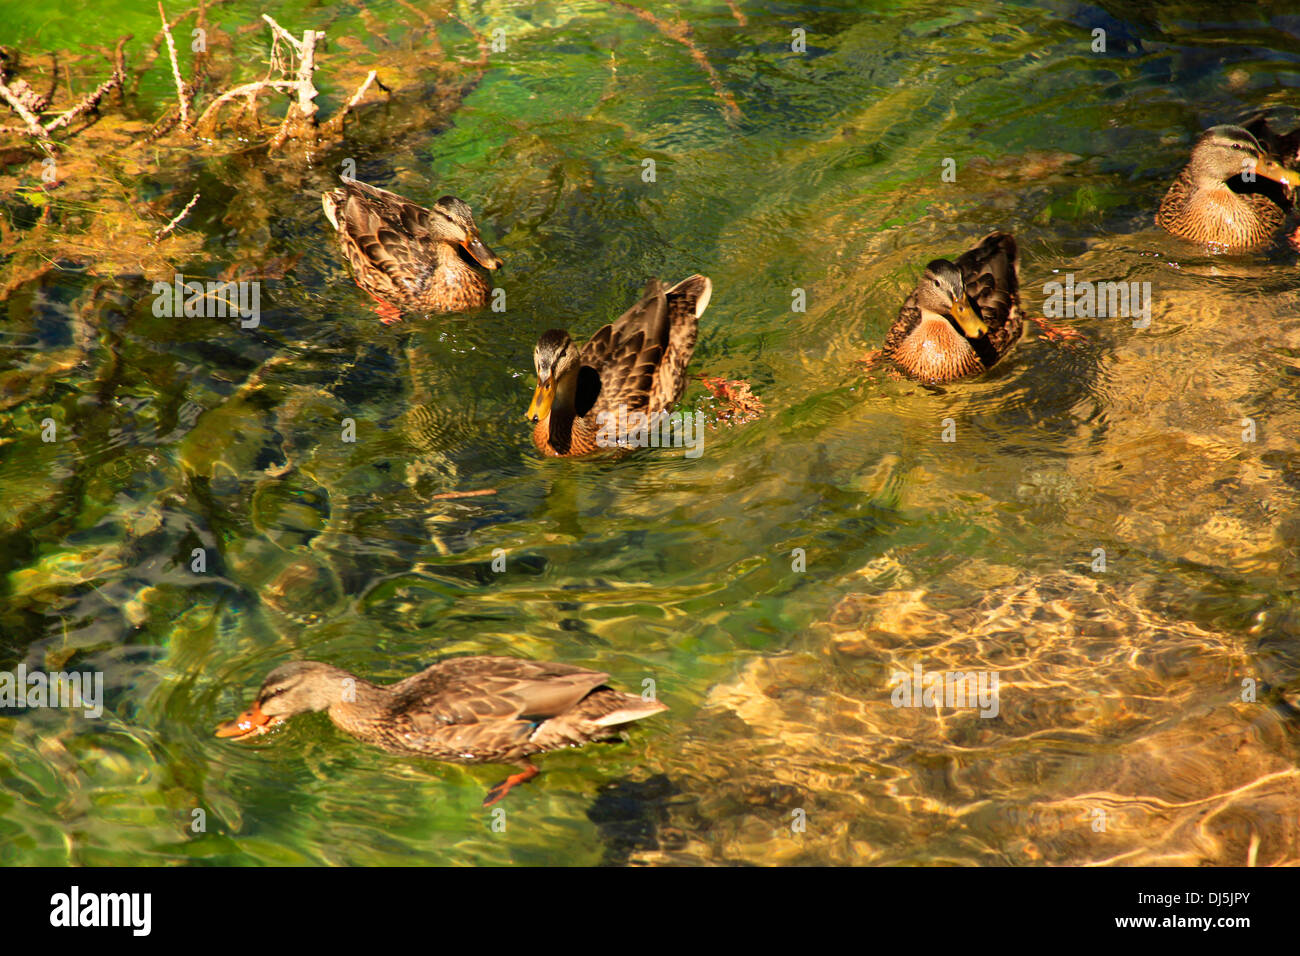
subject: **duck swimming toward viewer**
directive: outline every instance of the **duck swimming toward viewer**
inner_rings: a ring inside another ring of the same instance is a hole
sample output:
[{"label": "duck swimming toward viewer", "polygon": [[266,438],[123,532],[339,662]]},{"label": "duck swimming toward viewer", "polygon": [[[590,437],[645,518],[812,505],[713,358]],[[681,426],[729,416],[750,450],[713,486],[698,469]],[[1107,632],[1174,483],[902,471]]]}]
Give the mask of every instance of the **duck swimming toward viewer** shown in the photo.
[{"label": "duck swimming toward viewer", "polygon": [[1295,132],[1284,137],[1274,134],[1263,117],[1250,121],[1249,128],[1224,124],[1207,129],[1197,140],[1189,160],[1165,194],[1156,216],[1156,224],[1180,238],[1234,252],[1254,250],[1271,244],[1293,205],[1293,189],[1300,184],[1300,174],[1282,164],[1295,162]]},{"label": "duck swimming toward viewer", "polygon": [[603,416],[642,414],[650,417],[669,410],[681,397],[687,382],[685,372],[696,342],[699,320],[710,301],[712,286],[710,279],[697,273],[666,289],[658,280],[650,281],[642,298],[615,321],[599,329],[580,350],[565,329],[552,329],[541,336],[534,350],[534,363],[539,382],[526,416],[534,423],[533,442],[546,456],[559,457],[587,454],[601,447],[598,437]]},{"label": "duck swimming toward viewer", "polygon": [[1018,249],[1012,234],[994,231],[954,262],[944,259],[932,260],[887,333],[883,354],[903,373],[922,382],[941,384],[979,374],[994,365],[1022,336],[1024,324],[1019,298]]}]

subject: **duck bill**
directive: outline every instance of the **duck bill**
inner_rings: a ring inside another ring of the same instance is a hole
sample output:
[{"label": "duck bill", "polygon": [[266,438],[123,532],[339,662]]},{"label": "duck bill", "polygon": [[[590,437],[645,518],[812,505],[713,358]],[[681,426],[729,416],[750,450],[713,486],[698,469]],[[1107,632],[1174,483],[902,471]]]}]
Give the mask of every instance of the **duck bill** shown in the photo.
[{"label": "duck bill", "polygon": [[951,315],[960,327],[966,337],[973,339],[988,332],[988,328],[977,311],[965,297],[952,305]]},{"label": "duck bill", "polygon": [[1300,185],[1300,173],[1286,168],[1275,162],[1265,159],[1256,161],[1255,170],[1255,175],[1264,177],[1293,189]]},{"label": "duck bill", "polygon": [[539,384],[536,389],[527,413],[527,418],[534,422],[538,422],[549,416],[555,394],[555,384],[553,380],[548,382]]},{"label": "duck bill", "polygon": [[466,252],[485,269],[495,270],[503,264],[502,260],[483,244],[480,238],[476,235],[471,235],[462,245]]},{"label": "duck bill", "polygon": [[260,708],[260,704],[256,703],[234,720],[220,724],[216,730],[216,737],[244,740],[264,734],[283,721],[283,717],[267,715]]}]

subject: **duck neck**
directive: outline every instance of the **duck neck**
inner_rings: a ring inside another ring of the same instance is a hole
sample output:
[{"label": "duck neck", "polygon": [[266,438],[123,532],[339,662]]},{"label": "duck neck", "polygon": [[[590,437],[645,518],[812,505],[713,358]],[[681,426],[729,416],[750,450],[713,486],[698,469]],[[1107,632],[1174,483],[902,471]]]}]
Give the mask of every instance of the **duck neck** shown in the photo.
[{"label": "duck neck", "polygon": [[549,431],[552,444],[562,443],[567,446],[576,414],[576,394],[579,375],[577,367],[557,381],[555,394],[549,414]]},{"label": "duck neck", "polygon": [[339,669],[336,674],[330,674],[330,703],[326,710],[332,722],[347,732],[355,733],[357,726],[366,722],[383,709],[391,695],[388,688],[375,684]]},{"label": "duck neck", "polygon": [[1200,189],[1188,211],[1191,215],[1193,228],[1203,241],[1232,246],[1246,245],[1259,241],[1259,237],[1268,231],[1250,198],[1238,193],[1227,183],[1215,181]]},{"label": "duck neck", "polygon": [[440,241],[435,244],[436,271],[444,273],[451,273],[462,276],[469,276],[478,281],[478,275],[474,268],[460,254],[459,247],[452,243],[445,241]]}]

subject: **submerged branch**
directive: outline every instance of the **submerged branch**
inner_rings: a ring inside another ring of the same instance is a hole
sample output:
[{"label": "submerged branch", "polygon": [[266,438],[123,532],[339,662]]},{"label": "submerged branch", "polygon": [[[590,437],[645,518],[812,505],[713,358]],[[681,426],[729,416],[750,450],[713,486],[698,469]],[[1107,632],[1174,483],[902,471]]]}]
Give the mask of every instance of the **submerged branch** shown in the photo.
[{"label": "submerged branch", "polygon": [[175,228],[185,217],[199,200],[201,194],[197,191],[187,205],[171,220],[163,227],[156,232],[154,236],[155,240],[160,240],[172,232]]},{"label": "submerged branch", "polygon": [[113,75],[73,107],[45,125],[44,130],[52,131],[68,124],[96,107],[103,96],[112,90],[121,86],[124,78],[122,73],[116,71]]},{"label": "submerged branch", "polygon": [[167,45],[180,108],[180,121],[183,129],[190,129],[189,107],[190,91],[182,79],[174,40],[161,0],[158,1],[158,8]]},{"label": "submerged branch", "polygon": [[742,119],[742,114],[734,97],[723,85],[721,77],[712,65],[703,51],[693,40],[691,26],[680,20],[670,23],[661,19],[649,11],[620,0],[606,0],[612,5],[621,7],[654,26],[666,37],[686,46],[692,57],[705,73],[716,94],[722,102],[725,115],[730,123]]},{"label": "submerged branch", "polygon": [[45,138],[47,134],[45,128],[41,126],[35,115],[28,109],[17,95],[4,82],[0,80],[0,95],[23,120],[26,125],[28,133],[39,138]]}]

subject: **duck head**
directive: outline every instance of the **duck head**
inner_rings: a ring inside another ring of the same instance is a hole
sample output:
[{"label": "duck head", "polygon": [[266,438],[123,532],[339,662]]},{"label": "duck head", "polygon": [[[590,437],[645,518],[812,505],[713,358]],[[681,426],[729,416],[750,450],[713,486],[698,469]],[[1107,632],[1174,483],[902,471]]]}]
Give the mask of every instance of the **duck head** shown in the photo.
[{"label": "duck head", "polygon": [[1222,183],[1253,169],[1254,174],[1271,180],[1290,188],[1300,186],[1300,174],[1286,168],[1269,158],[1254,136],[1242,127],[1229,125],[1211,127],[1201,135],[1193,149],[1188,168],[1198,185],[1205,186]]},{"label": "duck head", "polygon": [[215,736],[243,740],[264,734],[296,714],[328,710],[332,705],[344,701],[349,685],[343,682],[352,676],[330,665],[312,661],[287,663],[273,670],[266,678],[252,706],[233,720],[220,724]]},{"label": "duck head", "polygon": [[553,329],[544,333],[539,339],[534,351],[534,361],[538,382],[532,401],[526,415],[528,419],[535,423],[547,417],[558,401],[559,407],[573,409],[581,365],[579,350],[565,329]]},{"label": "duck head", "polygon": [[973,339],[988,332],[988,327],[981,317],[979,311],[966,295],[965,286],[960,269],[949,260],[939,259],[929,263],[916,288],[916,301],[923,314],[929,313],[950,319],[956,323],[966,337]]},{"label": "duck head", "polygon": [[495,270],[504,263],[482,241],[469,206],[457,197],[448,195],[440,198],[430,211],[430,231],[439,239],[459,246],[480,265],[485,269]]}]

